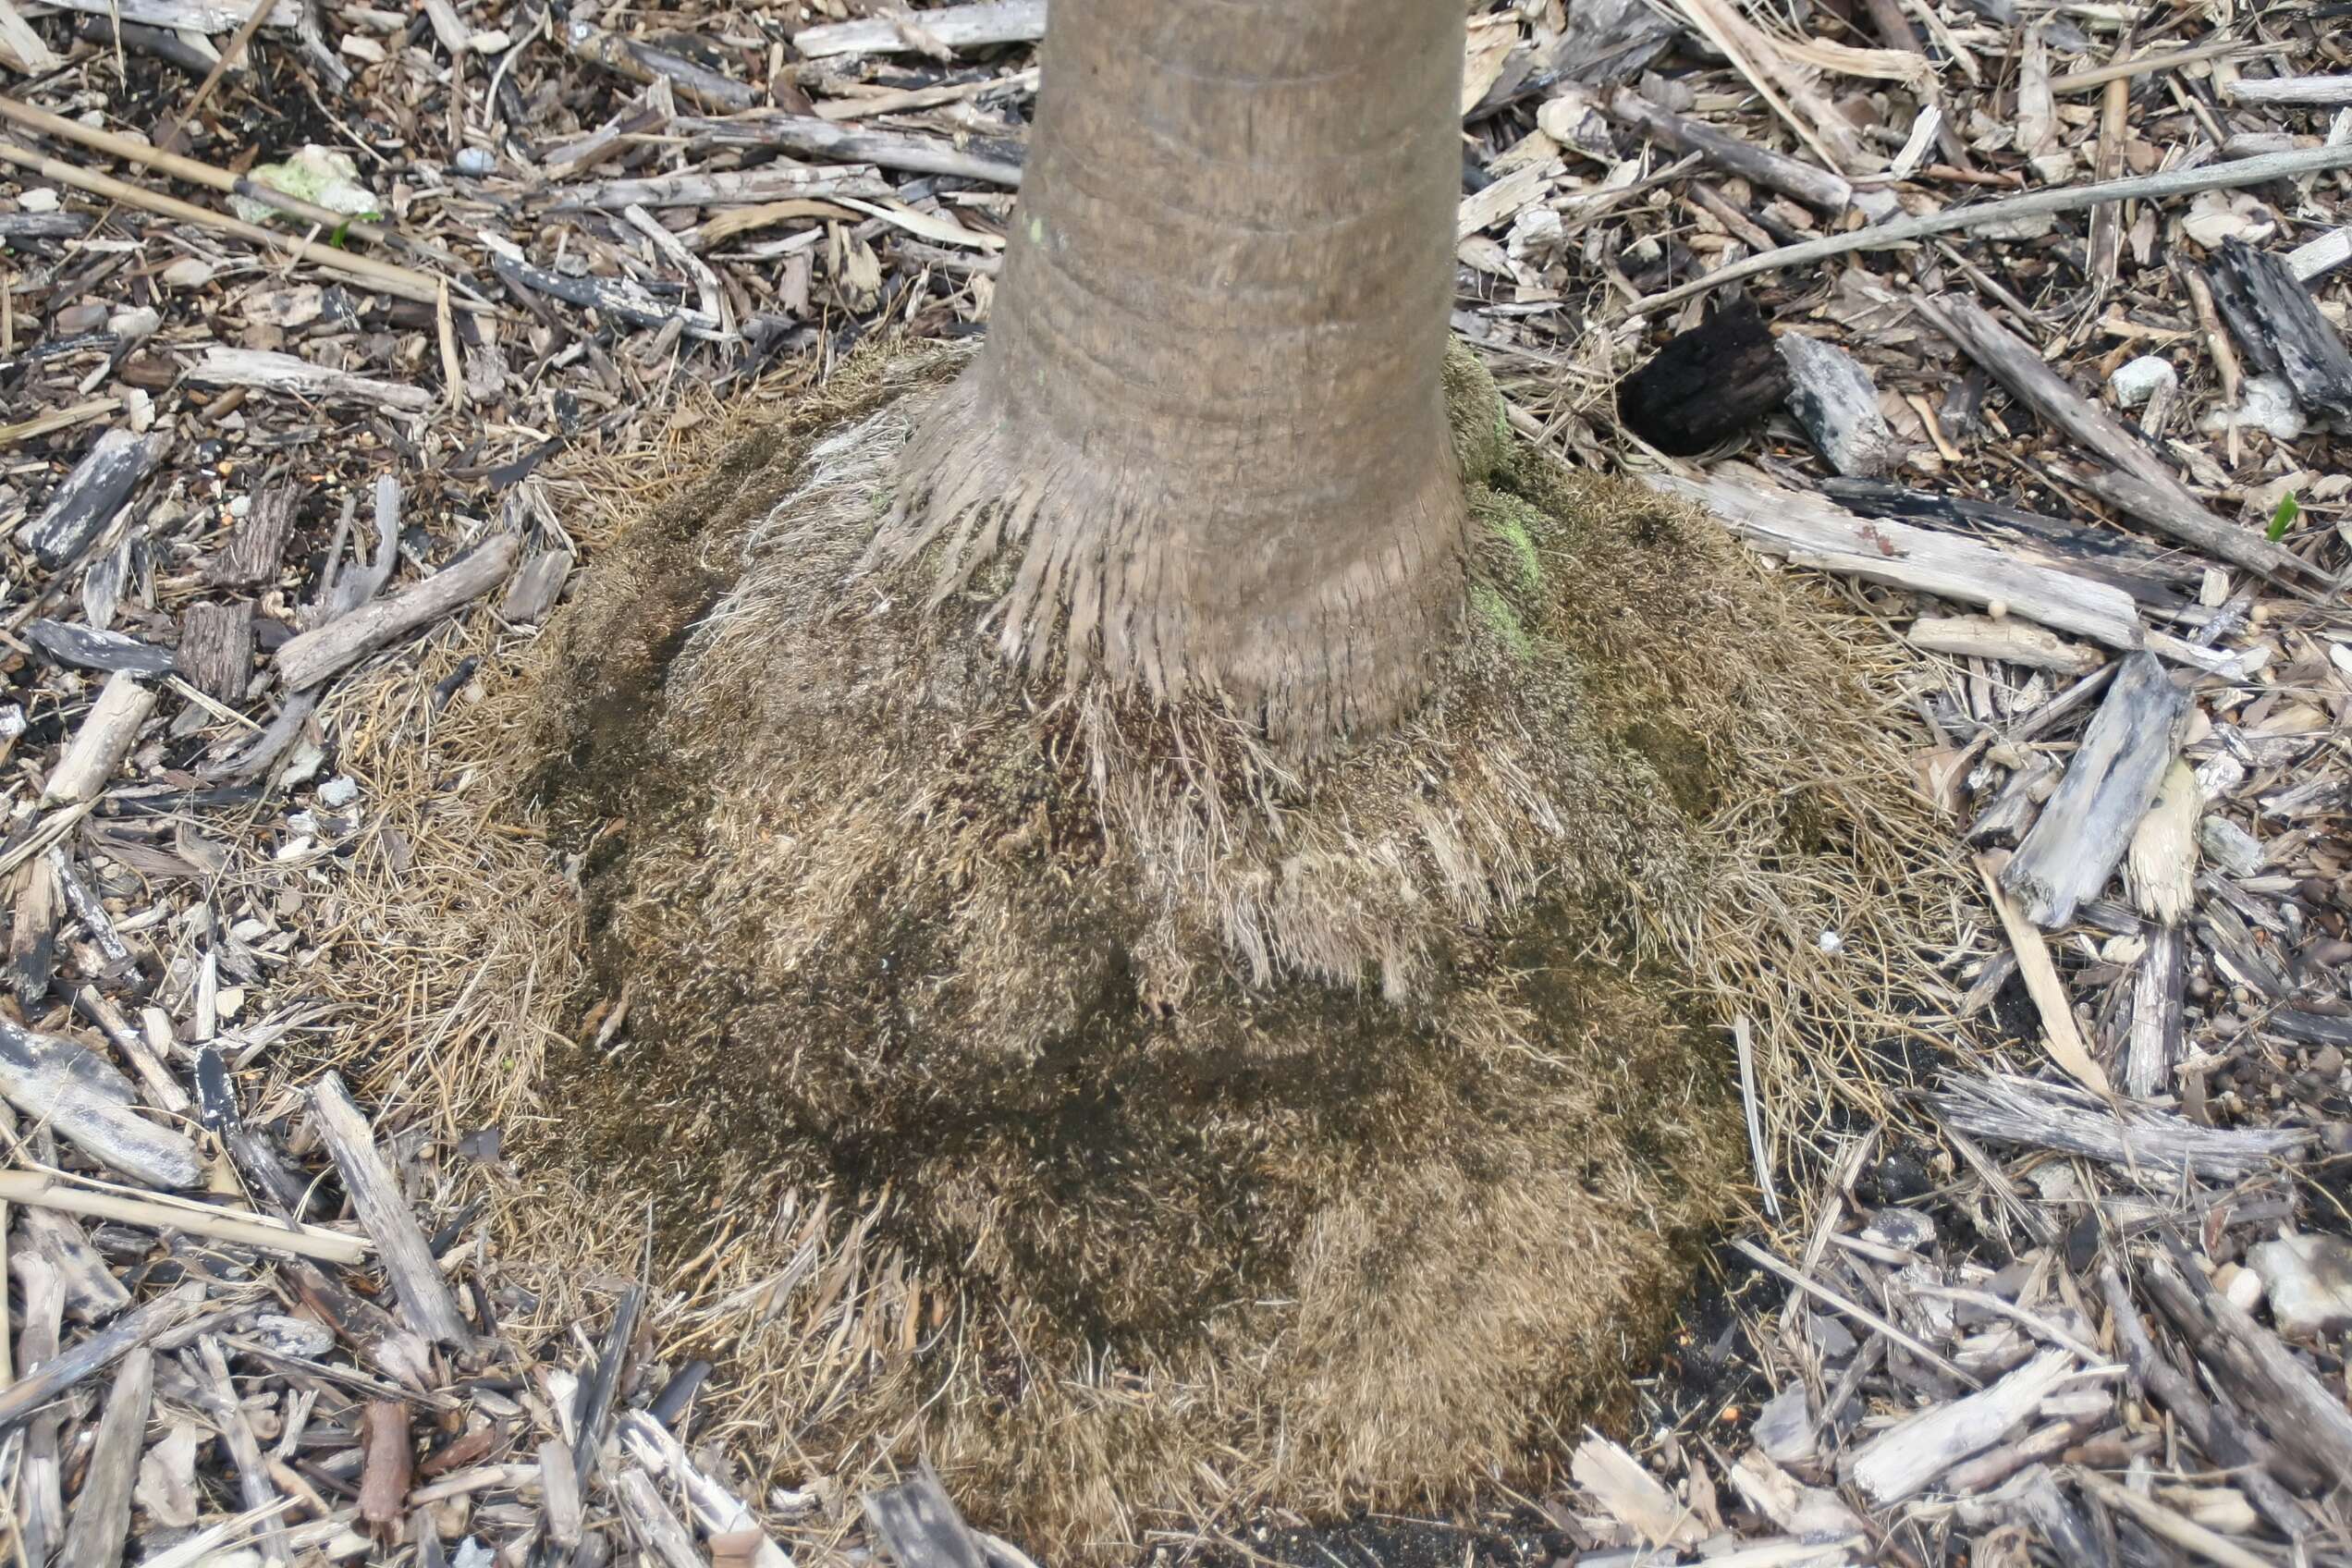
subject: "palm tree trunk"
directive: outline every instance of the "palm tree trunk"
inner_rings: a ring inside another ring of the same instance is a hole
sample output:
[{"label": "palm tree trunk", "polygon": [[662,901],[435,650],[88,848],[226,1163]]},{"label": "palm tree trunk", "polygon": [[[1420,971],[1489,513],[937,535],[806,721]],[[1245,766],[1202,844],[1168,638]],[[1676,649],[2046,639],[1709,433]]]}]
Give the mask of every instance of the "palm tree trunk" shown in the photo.
[{"label": "palm tree trunk", "polygon": [[1139,687],[1158,701],[1199,693],[1223,699],[1280,739],[1310,748],[1385,724],[1419,693],[1464,600],[1464,522],[1439,379],[1452,280],[1464,13],[1459,0],[1055,0],[1025,182],[981,355],[927,418],[906,457],[899,507],[876,544],[879,559],[936,558],[942,600],[1002,555],[990,627],[1011,661]]}]

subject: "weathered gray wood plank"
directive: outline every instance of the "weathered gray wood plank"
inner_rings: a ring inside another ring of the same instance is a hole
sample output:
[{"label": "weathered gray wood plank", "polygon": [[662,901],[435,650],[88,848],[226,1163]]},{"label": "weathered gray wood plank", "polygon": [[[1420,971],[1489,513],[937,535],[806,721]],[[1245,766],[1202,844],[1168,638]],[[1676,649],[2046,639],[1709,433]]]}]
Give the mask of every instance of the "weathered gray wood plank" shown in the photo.
[{"label": "weathered gray wood plank", "polygon": [[2126,658],[2051,799],[1999,877],[2003,888],[2022,900],[2028,918],[2046,930],[2064,925],[2081,901],[2096,897],[2117,867],[2182,743],[2192,705],[2187,693],[2173,680],[2153,655],[2142,653]]},{"label": "weathered gray wood plank", "polygon": [[370,1125],[351,1099],[338,1073],[329,1072],[312,1086],[310,1097],[315,1123],[334,1159],[361,1224],[376,1244],[382,1265],[408,1319],[418,1331],[445,1343],[463,1345],[472,1342],[472,1330],[430,1250],[423,1231],[375,1145]]}]

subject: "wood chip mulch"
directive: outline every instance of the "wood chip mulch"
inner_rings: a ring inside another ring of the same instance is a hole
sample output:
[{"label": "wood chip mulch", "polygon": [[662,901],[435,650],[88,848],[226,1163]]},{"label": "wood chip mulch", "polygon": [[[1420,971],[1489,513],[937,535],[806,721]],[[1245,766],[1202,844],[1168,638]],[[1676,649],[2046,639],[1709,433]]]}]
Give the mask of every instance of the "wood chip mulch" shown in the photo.
[{"label": "wood chip mulch", "polygon": [[[1791,1568],[1831,1562],[2294,1564],[2352,1562],[2352,617],[2346,262],[2352,262],[2352,6],[2163,7],[2015,0],[1481,0],[1470,20],[1457,326],[1494,365],[1523,434],[1709,506],[1763,555],[1814,570],[1917,654],[1918,773],[1985,888],[1953,921],[1948,1004],[1887,1115],[1829,1129],[1810,1161],[1758,1140],[1758,1198],[1780,1221],[1732,1241],[1634,1427],[1586,1436],[1550,1492],[1492,1527],[1522,1561]],[[539,472],[557,454],[637,451],[701,416],[695,394],[823,370],[871,334],[977,331],[1020,174],[1043,0],[893,11],[864,4],[553,11],[535,2],[0,0],[0,743],[9,813],[0,835],[6,1322],[0,1336],[0,1492],[19,1562],[788,1563],[789,1522],[826,1477],[753,1485],[694,1427],[706,1364],[668,1365],[643,1329],[643,1291],[557,1344],[505,1340],[496,1263],[452,1177],[496,1145],[375,1122],[332,1073],[295,1086],[276,1067],[322,1018],[306,979],[334,956],[319,914],[369,815],[320,701],[473,616],[524,636],[558,603],[578,554]],[[965,1531],[923,1474],[870,1502],[861,1554],[1021,1568],[1017,1547]],[[1278,1517],[1224,1545],[1332,1560]]]}]

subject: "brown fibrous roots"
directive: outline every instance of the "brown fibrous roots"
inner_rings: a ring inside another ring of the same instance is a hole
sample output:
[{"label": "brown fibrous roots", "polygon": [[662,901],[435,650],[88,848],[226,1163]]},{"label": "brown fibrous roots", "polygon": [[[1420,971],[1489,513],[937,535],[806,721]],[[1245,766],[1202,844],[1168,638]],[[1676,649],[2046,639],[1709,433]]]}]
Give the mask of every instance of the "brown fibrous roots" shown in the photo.
[{"label": "brown fibrous roots", "polygon": [[[1923,820],[1882,729],[1889,696],[1842,646],[1839,622],[1766,579],[1710,523],[1642,492],[1574,474],[1507,439],[1491,389],[1458,373],[1454,441],[1469,487],[1465,605],[1401,723],[1307,761],[1273,741],[1248,704],[1171,686],[1162,702],[1097,670],[1041,682],[1000,655],[1009,586],[977,572],[936,594],[936,550],[884,570],[871,552],[949,366],[919,355],[837,386],[825,415],[787,419],[620,535],[519,674],[442,737],[462,797],[418,776],[409,880],[464,877],[478,933],[448,962],[449,900],[385,921],[435,1006],[502,1010],[498,1038],[566,1037],[501,1082],[558,1114],[510,1120],[510,1152],[529,1168],[578,1172],[617,1216],[653,1207],[660,1253],[696,1264],[675,1322],[699,1354],[723,1341],[740,1393],[725,1433],[758,1444],[786,1483],[930,1455],[973,1514],[1065,1557],[1270,1499],[1306,1512],[1438,1501],[1538,1464],[1555,1435],[1623,1390],[1747,1170],[1724,1019],[1753,1013],[1764,1105],[1780,1137],[1857,1041],[1922,974],[1915,916]],[[578,1227],[548,1261],[551,1295],[577,1275]],[[545,1207],[512,1204],[526,1256]],[[619,997],[627,1026],[588,1047]],[[616,1261],[637,1246],[634,1218],[608,1243]]]}]

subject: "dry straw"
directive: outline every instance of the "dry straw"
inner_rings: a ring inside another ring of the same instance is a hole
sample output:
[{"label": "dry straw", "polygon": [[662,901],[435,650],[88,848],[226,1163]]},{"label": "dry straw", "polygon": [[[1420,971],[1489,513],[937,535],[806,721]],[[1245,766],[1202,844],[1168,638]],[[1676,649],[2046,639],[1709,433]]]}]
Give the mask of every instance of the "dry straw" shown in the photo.
[{"label": "dry straw", "polygon": [[[821,1542],[876,1470],[930,1455],[976,1517],[1064,1556],[1236,1517],[1269,1499],[1305,1512],[1438,1501],[1540,1469],[1575,1419],[1617,1398],[1689,1277],[1698,1243],[1755,1197],[1728,1021],[1747,1016],[1762,1135],[1784,1171],[1845,1111],[1868,1109],[1921,1021],[1948,1007],[1930,944],[1959,891],[1893,734],[1902,694],[1854,623],[1767,577],[1709,525],[1662,502],[1499,445],[1476,378],[1477,588],[1445,692],[1399,733],[1303,777],[1217,714],[1154,715],[1046,679],[1010,703],[969,625],[986,615],[990,579],[930,618],[891,581],[854,577],[909,423],[943,364],[917,356],[739,404],[666,452],[575,464],[546,480],[550,503],[596,559],[575,606],[534,645],[479,633],[350,696],[333,717],[379,809],[340,926],[338,1058],[447,1134],[498,1123],[511,1169],[484,1179],[507,1269],[553,1330],[649,1266],[658,1354],[721,1362],[699,1427],[778,1485],[829,1484],[800,1526]],[[474,681],[436,712],[435,684],[473,655]]]}]

